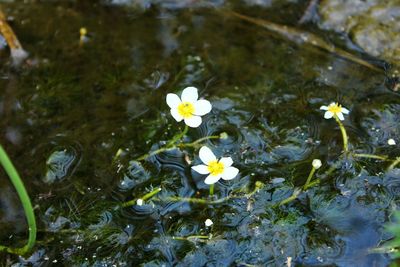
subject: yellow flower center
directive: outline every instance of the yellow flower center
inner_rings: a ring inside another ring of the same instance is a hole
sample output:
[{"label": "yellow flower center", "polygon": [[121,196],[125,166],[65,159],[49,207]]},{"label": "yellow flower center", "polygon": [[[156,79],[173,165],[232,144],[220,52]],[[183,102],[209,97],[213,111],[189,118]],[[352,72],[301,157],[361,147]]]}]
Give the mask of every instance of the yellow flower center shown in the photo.
[{"label": "yellow flower center", "polygon": [[215,176],[223,173],[225,167],[224,167],[223,163],[219,162],[216,160],[214,161],[209,162],[207,168],[208,166],[208,171],[209,171],[211,175]]},{"label": "yellow flower center", "polygon": [[335,114],[339,113],[343,110],[342,109],[341,105],[338,105],[338,103],[336,103],[333,105],[328,106],[328,111],[329,111]]},{"label": "yellow flower center", "polygon": [[184,118],[188,118],[192,117],[195,109],[193,104],[189,102],[182,102],[178,107],[178,113]]}]

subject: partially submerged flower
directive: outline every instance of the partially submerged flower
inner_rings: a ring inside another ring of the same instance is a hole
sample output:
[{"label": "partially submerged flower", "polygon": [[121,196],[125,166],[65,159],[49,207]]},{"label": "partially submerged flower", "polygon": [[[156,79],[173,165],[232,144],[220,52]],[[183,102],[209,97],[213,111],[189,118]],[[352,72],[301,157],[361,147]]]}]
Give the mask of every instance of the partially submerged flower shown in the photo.
[{"label": "partially submerged flower", "polygon": [[171,93],[167,94],[166,101],[168,105],[171,109],[171,114],[177,122],[184,120],[185,124],[192,128],[196,128],[201,124],[202,120],[200,116],[202,116],[210,112],[212,108],[211,104],[209,101],[202,99],[198,100],[198,92],[197,88],[193,87],[186,87],[182,93],[181,98],[177,95]]},{"label": "partially submerged flower", "polygon": [[218,182],[220,178],[226,180],[230,180],[236,177],[239,171],[237,168],[230,166],[233,164],[233,160],[229,157],[223,157],[218,160],[211,150],[207,146],[202,146],[199,152],[199,156],[202,161],[205,165],[201,165],[193,166],[192,169],[201,174],[208,174],[205,180],[205,183],[210,185]]},{"label": "partially submerged flower", "polygon": [[343,114],[349,114],[349,110],[341,106],[340,104],[332,102],[329,106],[321,106],[320,109],[322,110],[326,110],[324,117],[325,119],[329,119],[335,116],[341,120],[342,120],[343,122],[344,118]]}]

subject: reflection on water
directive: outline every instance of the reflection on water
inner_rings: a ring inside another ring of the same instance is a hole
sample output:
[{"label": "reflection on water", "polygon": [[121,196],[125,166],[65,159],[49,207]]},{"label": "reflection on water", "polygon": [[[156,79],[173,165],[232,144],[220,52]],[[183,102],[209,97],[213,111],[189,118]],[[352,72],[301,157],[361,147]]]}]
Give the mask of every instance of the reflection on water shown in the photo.
[{"label": "reflection on water", "polygon": [[[350,147],[360,153],[399,155],[398,147],[388,146],[387,138],[397,138],[400,131],[399,96],[385,87],[385,75],[334,55],[290,42],[255,25],[222,15],[219,10],[229,8],[248,15],[294,26],[306,7],[305,1],[162,1],[112,1],[100,5],[82,1],[66,3],[5,3],[2,8],[14,19],[13,26],[34,64],[26,64],[16,70],[2,63],[0,85],[0,111],[3,143],[20,171],[35,206],[39,228],[38,244],[31,257],[0,256],[1,263],[44,265],[113,266],[267,266],[285,266],[289,256],[298,266],[386,266],[390,261],[387,254],[372,254],[370,250],[389,238],[383,229],[391,208],[398,200],[398,168],[383,174],[384,166],[381,161],[347,159],[327,177],[320,176],[322,182],[288,205],[276,207],[277,203],[291,195],[294,185],[304,184],[312,160],[320,157],[326,170],[337,160],[342,147],[340,132],[334,121],[324,120],[319,107],[338,100],[352,111],[344,123],[350,136]],[[204,97],[212,102],[213,109],[201,127],[187,132],[187,142],[226,131],[229,138],[204,142],[218,155],[231,155],[241,172],[237,179],[219,182],[215,193],[221,198],[238,191],[253,190],[257,181],[264,185],[250,197],[243,196],[213,205],[172,201],[169,197],[207,197],[208,190],[203,177],[191,171],[188,161],[197,162],[197,151],[192,148],[167,151],[141,162],[135,161],[139,156],[157,149],[183,128],[171,118],[165,99],[166,93],[179,91],[188,86],[197,86]],[[24,239],[24,219],[6,176],[1,172],[0,223],[5,230],[0,235],[2,243],[17,244]],[[157,197],[141,206],[119,208],[118,203],[140,197],[158,187],[163,188]],[[309,25],[309,29],[341,45],[341,39]],[[173,237],[210,234],[211,240],[180,240]],[[79,30],[86,27],[91,40],[79,46]],[[215,223],[211,228],[206,228],[204,222],[209,217]],[[1,52],[0,57],[7,63],[7,52]]]}]

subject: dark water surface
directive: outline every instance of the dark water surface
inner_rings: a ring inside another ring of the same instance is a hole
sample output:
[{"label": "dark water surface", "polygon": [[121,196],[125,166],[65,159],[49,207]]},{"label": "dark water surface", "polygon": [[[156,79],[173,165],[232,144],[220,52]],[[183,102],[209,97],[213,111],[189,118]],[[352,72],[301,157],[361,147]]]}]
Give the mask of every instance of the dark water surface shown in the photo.
[{"label": "dark water surface", "polygon": [[[299,45],[257,26],[226,15],[225,10],[233,10],[252,17],[261,18],[312,32],[360,57],[366,57],[346,48],[346,40],[331,32],[323,32],[315,25],[296,25],[307,5],[306,1],[283,1],[267,6],[246,4],[238,1],[229,3],[213,2],[166,1],[157,5],[114,5],[84,1],[76,3],[36,2],[28,3],[3,3],[2,7],[25,49],[30,53],[29,61],[17,69],[10,67],[7,49],[1,50],[0,101],[1,140],[24,180],[34,205],[38,224],[38,242],[31,257],[24,258],[0,253],[1,265],[66,266],[282,266],[292,257],[292,266],[386,266],[390,261],[389,255],[370,252],[391,236],[384,231],[384,225],[399,202],[400,169],[384,172],[389,163],[368,159],[340,159],[342,141],[339,128],[334,120],[325,120],[319,107],[336,100],[351,111],[344,122],[350,138],[350,149],[359,153],[385,154],[394,157],[399,155],[399,146],[389,146],[386,141],[392,137],[400,144],[400,96],[388,88],[385,72],[378,72],[305,44]],[[192,171],[184,159],[186,155],[198,165],[197,150],[189,149],[168,151],[140,163],[133,160],[155,148],[181,131],[183,125],[172,118],[164,99],[167,93],[180,91],[187,86],[198,86],[201,96],[211,101],[213,109],[200,128],[188,130],[187,141],[227,131],[229,139],[205,142],[218,156],[231,155],[240,172],[239,177],[229,181],[221,181],[216,187],[216,196],[221,198],[241,189],[251,191],[259,181],[264,186],[250,197],[235,198],[216,205],[205,205],[153,200],[140,207],[117,208],[119,203],[140,197],[158,186],[163,188],[158,197],[174,196],[207,198],[208,190],[203,177]],[[2,171],[0,179],[0,243],[14,245],[22,245],[26,235],[24,214],[7,176]],[[292,194],[294,187],[304,184],[314,158],[320,158],[324,165],[317,173],[322,183],[301,194],[295,201],[280,207],[274,206]],[[211,240],[174,240],[173,236],[207,235],[211,233]],[[88,42],[79,46],[79,30],[82,26],[88,28]],[[333,163],[339,161],[338,168],[329,175],[323,175]],[[211,229],[203,225],[208,217],[215,223]],[[115,157],[119,148],[124,152]]]}]

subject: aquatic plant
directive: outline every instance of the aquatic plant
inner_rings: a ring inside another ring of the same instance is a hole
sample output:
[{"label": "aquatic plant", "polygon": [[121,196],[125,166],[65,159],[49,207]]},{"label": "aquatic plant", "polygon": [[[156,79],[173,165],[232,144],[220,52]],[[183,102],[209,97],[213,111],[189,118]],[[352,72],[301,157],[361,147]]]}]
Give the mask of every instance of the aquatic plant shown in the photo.
[{"label": "aquatic plant", "polygon": [[[393,212],[391,216],[392,220],[388,223],[386,223],[385,228],[387,233],[391,233],[392,237],[389,241],[384,242],[381,246],[377,247],[378,248],[371,249],[371,253],[389,253],[393,259],[399,259],[400,257],[400,211],[398,210]],[[395,267],[400,266],[395,262],[390,265],[390,266]]]},{"label": "aquatic plant", "polygon": [[280,206],[288,203],[294,200],[298,197],[301,192],[306,191],[306,190],[319,182],[320,181],[316,180],[312,182],[312,178],[313,178],[316,171],[317,170],[322,166],[322,164],[321,160],[317,159],[314,159],[312,162],[312,167],[310,172],[305,183],[302,188],[295,188],[291,196],[283,200],[279,203]]},{"label": "aquatic plant", "polygon": [[327,119],[334,118],[338,124],[340,128],[342,134],[343,140],[343,146],[344,152],[348,152],[348,136],[344,126],[341,121],[345,120],[344,119],[344,115],[342,114],[349,114],[349,110],[341,106],[340,104],[332,102],[332,103],[327,106],[324,105],[320,107],[321,110],[325,110],[324,118]]},{"label": "aquatic plant", "polygon": [[3,167],[8,175],[21,201],[25,214],[28,223],[29,231],[29,235],[27,243],[24,247],[20,248],[14,248],[0,245],[0,251],[6,251],[14,254],[23,255],[29,252],[33,247],[36,241],[36,231],[37,233],[35,216],[34,212],[29,196],[21,179],[17,171],[2,146],[0,144],[0,162]]}]

